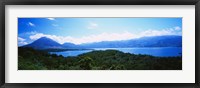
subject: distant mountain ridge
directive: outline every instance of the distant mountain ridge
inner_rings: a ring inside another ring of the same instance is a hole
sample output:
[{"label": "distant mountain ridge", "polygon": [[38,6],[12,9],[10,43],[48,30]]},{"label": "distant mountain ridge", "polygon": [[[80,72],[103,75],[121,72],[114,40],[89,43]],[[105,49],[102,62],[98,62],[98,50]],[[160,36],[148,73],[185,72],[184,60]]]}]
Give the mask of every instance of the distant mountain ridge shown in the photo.
[{"label": "distant mountain ridge", "polygon": [[43,37],[37,40],[30,44],[21,47],[31,47],[35,49],[64,49],[81,48],[123,48],[140,47],[182,47],[182,36],[171,35],[167,35],[165,36],[159,36],[143,37],[135,39],[126,40],[116,41],[105,41],[93,43],[80,44],[78,45],[72,43],[68,43],[60,44],[53,40],[45,37]]},{"label": "distant mountain ridge", "polygon": [[182,47],[182,37],[180,36],[153,36],[149,37],[143,37],[135,39],[126,40],[118,41],[106,41],[94,43],[86,44],[85,44],[80,45],[84,47],[97,48],[106,48],[104,47],[113,48],[119,48],[117,47],[123,48],[138,47]]}]

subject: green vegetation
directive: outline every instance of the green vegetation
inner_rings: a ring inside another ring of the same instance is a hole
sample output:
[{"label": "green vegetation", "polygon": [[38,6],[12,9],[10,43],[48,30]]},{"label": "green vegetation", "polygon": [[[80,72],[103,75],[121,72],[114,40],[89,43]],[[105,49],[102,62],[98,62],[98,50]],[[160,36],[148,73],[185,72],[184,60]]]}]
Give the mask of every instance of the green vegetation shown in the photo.
[{"label": "green vegetation", "polygon": [[19,49],[18,47],[18,69],[21,70],[181,70],[182,68],[182,57],[156,57],[148,55],[137,55],[128,53],[124,53],[116,50],[96,51],[94,51],[87,53],[74,57],[64,57],[61,55],[59,56],[55,54],[49,54],[48,52],[35,50],[31,48],[24,48],[20,47]]}]

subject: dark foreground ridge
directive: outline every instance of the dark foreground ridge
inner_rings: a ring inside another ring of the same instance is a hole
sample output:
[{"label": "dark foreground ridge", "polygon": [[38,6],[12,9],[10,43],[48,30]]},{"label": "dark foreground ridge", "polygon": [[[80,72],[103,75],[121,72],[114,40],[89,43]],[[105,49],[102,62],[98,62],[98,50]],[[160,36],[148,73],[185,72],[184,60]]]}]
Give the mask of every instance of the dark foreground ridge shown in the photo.
[{"label": "dark foreground ridge", "polygon": [[55,54],[49,54],[48,52],[44,51],[35,50],[31,48],[24,48],[20,47],[19,49],[18,47],[18,70],[182,70],[182,57],[156,57],[148,55],[137,55],[128,53],[124,53],[116,50],[96,51],[89,52],[75,57],[67,57],[59,56]]}]

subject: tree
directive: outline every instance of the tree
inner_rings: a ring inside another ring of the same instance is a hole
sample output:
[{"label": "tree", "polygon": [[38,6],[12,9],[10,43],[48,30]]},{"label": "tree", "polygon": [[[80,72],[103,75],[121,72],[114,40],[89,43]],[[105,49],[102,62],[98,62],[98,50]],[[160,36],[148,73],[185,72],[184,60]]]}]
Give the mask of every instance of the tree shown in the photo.
[{"label": "tree", "polygon": [[82,69],[87,70],[91,70],[92,68],[93,59],[89,57],[85,56],[87,57],[85,57],[79,61],[79,64]]}]

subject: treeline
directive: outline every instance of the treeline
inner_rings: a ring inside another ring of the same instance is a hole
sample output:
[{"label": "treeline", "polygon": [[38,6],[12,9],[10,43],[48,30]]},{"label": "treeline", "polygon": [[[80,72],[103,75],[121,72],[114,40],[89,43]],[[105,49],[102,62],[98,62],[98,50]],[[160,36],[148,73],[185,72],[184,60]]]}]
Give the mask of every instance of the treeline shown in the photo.
[{"label": "treeline", "polygon": [[89,52],[75,57],[63,57],[62,55],[50,54],[48,52],[35,50],[31,48],[24,48],[20,47],[19,49],[18,47],[18,69],[21,70],[181,70],[182,68],[182,57],[156,57],[148,55],[137,55],[128,53],[124,53],[116,50],[96,51]]}]

